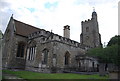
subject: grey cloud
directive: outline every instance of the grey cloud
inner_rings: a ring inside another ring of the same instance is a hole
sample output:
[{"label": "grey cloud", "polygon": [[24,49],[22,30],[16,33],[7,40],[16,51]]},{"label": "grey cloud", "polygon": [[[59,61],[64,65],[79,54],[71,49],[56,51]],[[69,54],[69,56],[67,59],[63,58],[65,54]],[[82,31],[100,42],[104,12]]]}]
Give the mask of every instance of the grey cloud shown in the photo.
[{"label": "grey cloud", "polygon": [[0,27],[1,25],[0,30],[2,30],[2,32],[4,32],[8,23],[8,21],[12,13],[11,12],[13,11],[10,10],[11,4],[5,0],[1,0],[0,3],[0,9],[1,7],[0,12],[0,19],[1,17],[0,23],[1,21],[0,25]]}]

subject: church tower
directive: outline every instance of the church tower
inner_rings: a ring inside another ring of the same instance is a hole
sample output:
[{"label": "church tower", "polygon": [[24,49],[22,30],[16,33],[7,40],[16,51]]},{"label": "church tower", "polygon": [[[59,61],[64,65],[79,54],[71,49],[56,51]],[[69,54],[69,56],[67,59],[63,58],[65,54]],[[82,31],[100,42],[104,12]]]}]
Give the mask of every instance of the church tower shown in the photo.
[{"label": "church tower", "polygon": [[81,22],[82,32],[80,36],[80,42],[85,45],[89,46],[93,48],[98,47],[102,45],[101,42],[101,36],[99,32],[99,30],[97,18],[97,14],[94,9],[92,13],[92,18]]}]

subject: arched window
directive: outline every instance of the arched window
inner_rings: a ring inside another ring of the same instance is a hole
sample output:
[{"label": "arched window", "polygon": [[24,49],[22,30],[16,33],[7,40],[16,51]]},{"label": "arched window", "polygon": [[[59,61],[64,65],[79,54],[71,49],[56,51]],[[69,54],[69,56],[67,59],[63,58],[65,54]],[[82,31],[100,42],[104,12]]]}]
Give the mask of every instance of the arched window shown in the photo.
[{"label": "arched window", "polygon": [[44,49],[42,52],[42,64],[47,64],[48,60],[48,53],[49,53],[48,49]]},{"label": "arched window", "polygon": [[28,60],[34,60],[36,55],[36,47],[37,49],[36,45],[36,41],[31,41],[29,44],[29,46],[27,50],[27,56]]},{"label": "arched window", "polygon": [[81,61],[78,62],[78,67],[81,67]]},{"label": "arched window", "polygon": [[29,56],[28,55],[28,60],[34,60],[36,53],[36,46],[31,46],[31,48],[30,46],[27,52],[27,53]]},{"label": "arched window", "polygon": [[20,57],[24,57],[25,44],[26,43],[21,42],[19,43],[18,44],[17,55],[15,56]]},{"label": "arched window", "polygon": [[64,61],[65,65],[69,65],[70,61],[70,56],[69,52],[66,52],[65,55],[65,63]]}]

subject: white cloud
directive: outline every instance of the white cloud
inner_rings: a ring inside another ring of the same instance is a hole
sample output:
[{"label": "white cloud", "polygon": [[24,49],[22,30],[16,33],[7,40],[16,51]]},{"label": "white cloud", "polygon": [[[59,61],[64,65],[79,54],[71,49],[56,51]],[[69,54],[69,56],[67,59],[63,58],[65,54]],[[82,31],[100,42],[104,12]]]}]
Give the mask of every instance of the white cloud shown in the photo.
[{"label": "white cloud", "polygon": [[[0,17],[2,22],[0,25],[1,28],[0,28],[4,33],[7,24],[12,13],[13,15],[14,13],[14,18],[21,21],[37,27],[51,31],[51,28],[55,34],[63,35],[63,26],[67,25],[67,24],[71,26],[71,39],[79,42],[80,38],[81,28],[81,21],[83,21],[91,18],[92,11],[93,11],[92,7],[95,7],[96,11],[98,15],[98,19],[99,27],[102,39],[102,42],[108,42],[111,37],[117,34],[117,27],[118,29],[117,22],[118,24],[117,19],[118,16],[117,11],[117,0],[2,0],[1,2],[2,6],[0,7],[2,7],[0,11],[1,11],[1,15]],[[52,6],[56,1],[57,3],[58,4],[54,7],[49,8],[45,8],[45,4],[47,3],[51,4],[48,6]],[[32,12],[31,9],[34,9]]]}]

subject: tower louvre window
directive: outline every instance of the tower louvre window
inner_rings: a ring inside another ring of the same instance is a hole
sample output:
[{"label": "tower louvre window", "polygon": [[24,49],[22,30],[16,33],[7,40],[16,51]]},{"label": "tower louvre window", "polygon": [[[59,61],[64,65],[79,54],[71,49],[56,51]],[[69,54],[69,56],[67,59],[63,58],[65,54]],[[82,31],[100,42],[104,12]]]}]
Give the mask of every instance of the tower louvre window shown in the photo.
[{"label": "tower louvre window", "polygon": [[86,27],[86,32],[89,32],[89,27]]}]

